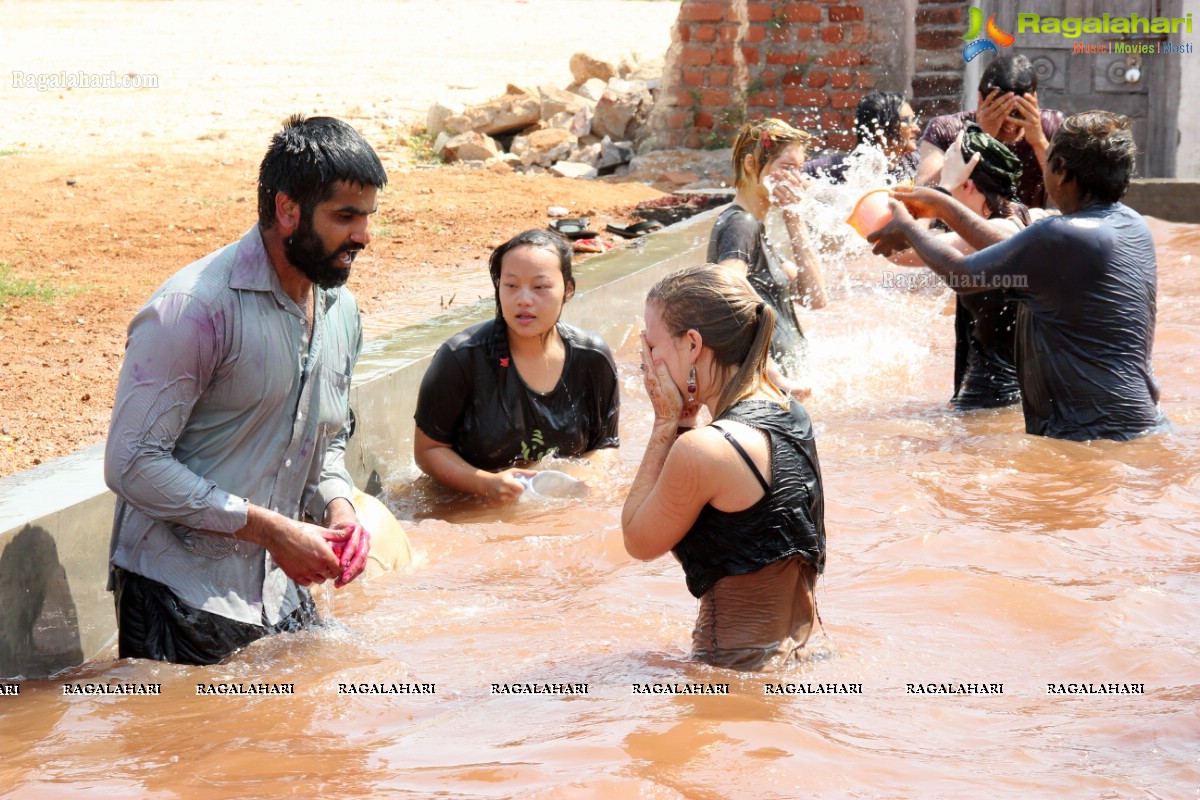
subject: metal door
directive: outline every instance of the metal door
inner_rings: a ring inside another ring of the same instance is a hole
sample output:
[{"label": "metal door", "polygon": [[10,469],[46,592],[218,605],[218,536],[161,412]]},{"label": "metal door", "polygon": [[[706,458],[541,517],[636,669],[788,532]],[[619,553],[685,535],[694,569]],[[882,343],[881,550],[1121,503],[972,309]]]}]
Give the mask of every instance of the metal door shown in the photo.
[{"label": "metal door", "polygon": [[[1098,108],[1123,114],[1132,118],[1138,150],[1138,177],[1174,177],[1180,80],[1179,55],[1151,54],[1138,57],[1112,53],[1112,42],[1156,42],[1173,39],[1170,35],[1142,33],[1130,34],[1084,33],[1073,39],[1054,33],[1018,33],[1017,13],[1056,17],[1128,17],[1135,13],[1145,18],[1182,16],[1182,0],[1022,0],[1018,3],[1001,0],[977,0],[986,18],[994,12],[997,26],[1017,37],[1011,47],[1001,49],[1001,55],[1020,54],[1027,56],[1038,72],[1040,105],[1070,114]],[[971,108],[983,62],[989,61],[990,52],[972,62],[966,90],[972,97]],[[1109,53],[1075,52],[1075,44],[1108,44]],[[1137,73],[1128,73],[1131,66],[1139,68]],[[1126,80],[1136,74],[1137,80]],[[1173,40],[1181,41],[1182,33]]]}]

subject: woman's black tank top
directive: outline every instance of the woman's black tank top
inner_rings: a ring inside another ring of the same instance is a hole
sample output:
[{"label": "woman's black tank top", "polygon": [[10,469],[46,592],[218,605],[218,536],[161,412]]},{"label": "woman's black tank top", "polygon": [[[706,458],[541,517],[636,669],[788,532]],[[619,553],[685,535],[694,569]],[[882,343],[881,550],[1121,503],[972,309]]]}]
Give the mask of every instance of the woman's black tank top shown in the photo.
[{"label": "woman's black tank top", "polygon": [[766,400],[745,400],[734,405],[713,423],[720,429],[720,420],[737,421],[767,433],[771,457],[771,479],[769,488],[753,462],[728,433],[724,433],[766,490],[764,496],[746,510],[726,513],[706,504],[690,530],[672,551],[683,566],[689,591],[700,598],[722,577],[751,573],[782,559],[800,555],[819,572],[824,570],[826,543],[822,483],[811,421],[801,405],[793,399],[788,410]]}]

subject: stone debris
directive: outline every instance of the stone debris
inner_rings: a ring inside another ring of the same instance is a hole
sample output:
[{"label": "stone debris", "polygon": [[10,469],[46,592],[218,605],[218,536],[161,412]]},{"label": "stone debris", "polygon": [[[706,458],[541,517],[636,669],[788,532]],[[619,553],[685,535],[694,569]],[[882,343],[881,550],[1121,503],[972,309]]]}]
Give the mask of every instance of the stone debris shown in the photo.
[{"label": "stone debris", "polygon": [[503,96],[469,107],[453,102],[438,102],[428,109],[425,130],[434,137],[433,149],[446,162],[499,162],[518,171],[538,174],[550,169],[553,174],[589,178],[626,171],[637,150],[638,134],[643,130],[658,93],[663,63],[661,59],[642,62],[623,57],[618,66],[585,53],[576,53],[569,63],[574,82],[565,88],[542,84],[534,90],[509,83]]},{"label": "stone debris", "polygon": [[602,96],[607,87],[607,82],[596,79],[591,79],[582,83],[572,84],[569,89],[572,93],[577,94],[594,102],[598,102]]},{"label": "stone debris", "polygon": [[446,130],[446,120],[453,116],[464,116],[466,109],[461,103],[454,102],[444,103],[439,102],[431,106],[427,114],[426,129],[428,133],[435,136],[442,133]]},{"label": "stone debris", "polygon": [[581,52],[573,55],[570,60],[569,66],[576,83],[582,84],[591,79],[595,79],[606,82],[618,76],[617,68],[613,64],[596,58],[586,53]]},{"label": "stone debris", "polygon": [[630,81],[615,79],[610,81],[607,88],[597,104],[592,122],[592,131],[599,136],[607,136],[615,140],[626,140],[632,138],[636,131],[635,123],[639,126],[648,116],[653,103],[653,98],[645,81]]},{"label": "stone debris", "polygon": [[602,145],[598,141],[589,145],[581,145],[574,150],[566,161],[589,165],[588,166],[594,168],[598,167],[602,152]]},{"label": "stone debris", "polygon": [[540,86],[538,90],[541,102],[541,119],[549,121],[554,117],[564,113],[573,116],[585,106],[594,106],[596,102],[578,94],[551,86]]},{"label": "stone debris", "polygon": [[446,162],[473,161],[487,161],[498,158],[500,150],[495,141],[488,135],[473,131],[469,131],[453,137],[446,142],[441,152]]},{"label": "stone debris", "polygon": [[592,166],[586,163],[582,163],[573,161],[559,161],[550,168],[550,173],[559,177],[572,178],[594,178],[598,176],[598,171]]},{"label": "stone debris", "polygon": [[629,141],[614,142],[607,135],[600,143],[601,153],[596,165],[599,170],[618,167],[631,162],[635,155],[635,149],[633,143]]},{"label": "stone debris", "polygon": [[510,151],[520,157],[523,166],[538,166],[547,167],[559,160],[565,159],[572,151],[578,142],[577,138],[568,131],[560,128],[548,128],[514,138]]}]

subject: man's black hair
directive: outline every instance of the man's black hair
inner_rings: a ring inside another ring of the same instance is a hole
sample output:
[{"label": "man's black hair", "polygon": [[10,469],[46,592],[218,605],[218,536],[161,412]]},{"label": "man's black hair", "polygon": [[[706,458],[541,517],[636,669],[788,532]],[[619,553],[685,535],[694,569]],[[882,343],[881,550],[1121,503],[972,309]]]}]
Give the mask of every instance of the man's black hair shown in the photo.
[{"label": "man's black hair", "polygon": [[1047,161],[1056,174],[1064,172],[1079,188],[1081,201],[1096,200],[1110,203],[1117,202],[1125,195],[1135,169],[1137,151],[1131,121],[1126,116],[1106,111],[1095,110],[1078,113],[1066,118],[1055,133],[1048,150]]},{"label": "man's black hair", "polygon": [[331,197],[338,181],[381,188],[387,184],[387,175],[376,153],[355,129],[343,121],[330,117],[311,117],[298,114],[291,117],[280,131],[275,134],[260,166],[258,188],[258,208],[260,229],[267,230],[275,223],[275,196],[282,192],[297,202],[304,217],[309,218],[316,205]]},{"label": "man's black hair", "polygon": [[1027,57],[1020,55],[1012,55],[998,58],[991,62],[983,72],[978,88],[979,93],[985,98],[995,89],[999,89],[1001,95],[1011,92],[1016,95],[1027,95],[1037,91],[1038,83],[1037,73]]},{"label": "man's black hair", "polygon": [[872,145],[884,146],[900,137],[900,110],[905,101],[901,94],[894,92],[876,92],[867,93],[859,102],[856,111],[855,132],[858,144],[866,143]]}]

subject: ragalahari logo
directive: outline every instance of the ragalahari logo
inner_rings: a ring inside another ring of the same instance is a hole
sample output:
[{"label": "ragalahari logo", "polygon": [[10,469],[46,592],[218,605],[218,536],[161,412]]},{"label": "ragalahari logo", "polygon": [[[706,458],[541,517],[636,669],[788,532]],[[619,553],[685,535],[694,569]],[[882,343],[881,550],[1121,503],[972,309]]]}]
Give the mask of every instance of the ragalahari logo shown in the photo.
[{"label": "ragalahari logo", "polygon": [[[984,52],[989,50],[998,54],[1000,50],[996,47],[1008,47],[1015,41],[1015,37],[1011,34],[1004,31],[995,24],[994,15],[989,16],[985,27],[983,23],[983,13],[981,9],[972,6],[969,10],[969,24],[967,33],[961,38],[969,43],[963,48],[963,57],[965,62],[969,62]],[[981,36],[985,31],[987,35]]]}]

